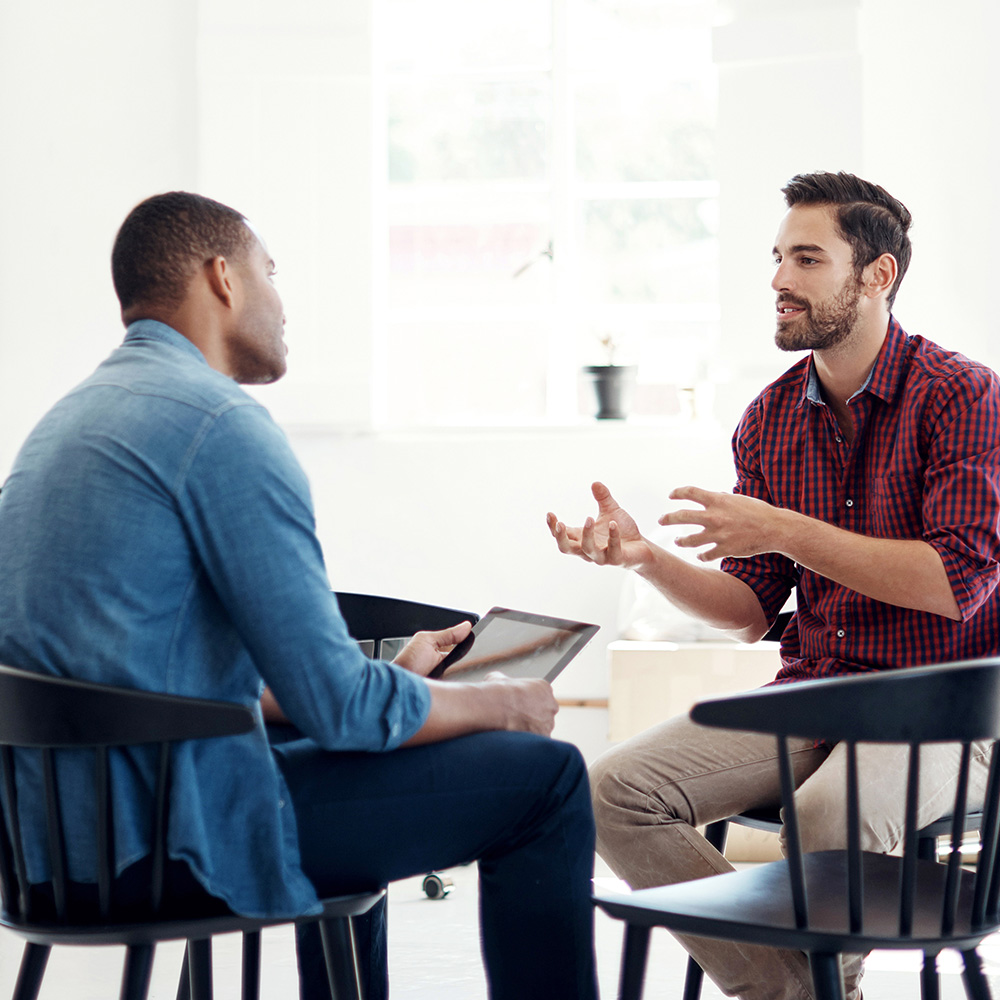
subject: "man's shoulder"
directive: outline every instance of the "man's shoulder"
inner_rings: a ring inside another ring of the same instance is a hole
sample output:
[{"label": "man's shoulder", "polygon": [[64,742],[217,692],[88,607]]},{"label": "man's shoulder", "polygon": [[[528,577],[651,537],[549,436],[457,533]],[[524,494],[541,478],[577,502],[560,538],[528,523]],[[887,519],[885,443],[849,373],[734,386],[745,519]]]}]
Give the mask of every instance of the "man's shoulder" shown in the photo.
[{"label": "man's shoulder", "polygon": [[262,409],[261,405],[231,379],[208,366],[202,359],[169,344],[154,342],[139,344],[127,342],[114,351],[76,391],[102,387],[121,390],[133,397],[210,415],[216,415],[232,408],[245,406]]},{"label": "man's shoulder", "polygon": [[811,361],[811,354],[808,354],[763,388],[751,402],[747,409],[751,410],[774,405],[796,404],[803,396],[806,389]]},{"label": "man's shoulder", "polygon": [[910,371],[920,376],[932,379],[949,379],[959,375],[964,375],[977,381],[995,379],[996,375],[987,365],[969,358],[960,352],[948,349],[920,335],[911,335],[908,340]]}]

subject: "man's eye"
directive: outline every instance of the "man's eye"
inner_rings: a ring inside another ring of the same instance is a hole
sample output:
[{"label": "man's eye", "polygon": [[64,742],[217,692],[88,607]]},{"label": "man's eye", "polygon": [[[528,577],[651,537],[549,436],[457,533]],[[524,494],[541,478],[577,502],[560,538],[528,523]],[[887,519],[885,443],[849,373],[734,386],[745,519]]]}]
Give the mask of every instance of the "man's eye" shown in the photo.
[{"label": "man's eye", "polygon": [[804,264],[810,264],[817,263],[816,259],[809,257],[800,257],[800,262]]}]

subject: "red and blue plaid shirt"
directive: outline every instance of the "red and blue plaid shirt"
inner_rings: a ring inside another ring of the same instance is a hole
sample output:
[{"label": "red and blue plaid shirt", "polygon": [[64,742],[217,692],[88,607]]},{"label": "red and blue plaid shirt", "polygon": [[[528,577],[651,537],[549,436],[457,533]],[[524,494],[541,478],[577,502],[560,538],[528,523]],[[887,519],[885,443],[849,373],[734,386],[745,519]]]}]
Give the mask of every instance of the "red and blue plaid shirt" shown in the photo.
[{"label": "red and blue plaid shirt", "polygon": [[909,337],[891,318],[887,338],[866,384],[849,402],[855,426],[854,442],[848,445],[831,410],[822,400],[810,355],[768,386],[747,409],[732,440],[738,478],[736,491],[870,537],[924,540],[940,553],[963,620],[959,621],[883,603],[862,595],[775,554],[722,561],[722,569],[747,583],[755,592],[768,619],[772,623],[794,587],[797,592],[797,610],[782,639],[779,682],[982,657],[1000,654],[1000,535],[1000,380],[992,370],[917,336]]}]

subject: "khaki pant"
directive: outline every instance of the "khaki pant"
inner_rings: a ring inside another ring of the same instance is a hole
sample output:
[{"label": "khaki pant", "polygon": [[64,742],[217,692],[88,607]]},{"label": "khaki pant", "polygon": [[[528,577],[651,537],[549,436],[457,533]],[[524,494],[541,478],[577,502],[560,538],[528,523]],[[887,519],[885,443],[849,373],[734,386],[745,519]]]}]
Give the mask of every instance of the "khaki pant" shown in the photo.
[{"label": "khaki pant", "polygon": [[[702,727],[679,715],[606,752],[590,767],[598,852],[616,874],[636,889],[698,879],[734,869],[694,828],[750,809],[779,805],[780,787],[775,736]],[[684,936],[678,938],[725,994],[749,1000],[813,1000],[807,957],[802,952]],[[843,848],[846,843],[846,748],[815,747],[813,739],[788,740],[797,789],[796,802],[804,851]],[[903,833],[907,747],[872,743],[857,747],[862,821],[862,850],[890,852],[898,847]],[[953,811],[960,748],[953,744],[937,744],[921,748],[919,825],[925,825]],[[974,747],[968,808],[980,808],[985,794],[988,745]],[[864,956],[851,954],[843,959],[846,996],[850,1000],[858,998]]]}]

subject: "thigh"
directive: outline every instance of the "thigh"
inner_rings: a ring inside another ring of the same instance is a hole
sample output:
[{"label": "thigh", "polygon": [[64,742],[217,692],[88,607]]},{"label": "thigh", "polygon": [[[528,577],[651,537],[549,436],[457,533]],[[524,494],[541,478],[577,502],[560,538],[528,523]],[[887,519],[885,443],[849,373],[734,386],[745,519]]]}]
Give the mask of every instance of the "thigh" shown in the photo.
[{"label": "thigh", "polygon": [[[905,824],[905,807],[909,754],[907,744],[859,744],[857,750],[862,849],[889,854],[900,846]],[[834,747],[827,761],[796,792],[796,808],[801,822],[803,844],[807,850],[839,849],[846,846],[846,776],[847,758],[846,743]],[[953,812],[955,806],[961,748],[959,744],[923,744],[920,749],[917,829]],[[988,744],[973,744],[967,804],[968,809],[982,808],[988,770]]]},{"label": "thigh", "polygon": [[[780,804],[780,781],[777,762],[777,744],[775,736],[700,726],[685,715],[676,717],[646,731],[607,752],[590,767],[595,806],[609,803],[659,813],[697,827],[750,809]],[[827,750],[816,747],[813,740],[793,739],[789,741],[796,784],[801,782],[825,761]]]},{"label": "thigh", "polygon": [[[382,754],[328,752],[305,738],[272,748],[286,782],[295,812],[303,869],[321,892],[328,885],[340,890],[371,886],[504,853],[515,845],[518,837],[546,822],[546,812],[563,808],[566,802],[554,790],[583,781],[583,764],[577,749],[569,744],[525,733],[490,732]],[[579,821],[586,827],[589,815]]]}]

